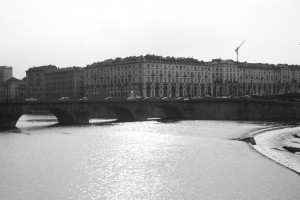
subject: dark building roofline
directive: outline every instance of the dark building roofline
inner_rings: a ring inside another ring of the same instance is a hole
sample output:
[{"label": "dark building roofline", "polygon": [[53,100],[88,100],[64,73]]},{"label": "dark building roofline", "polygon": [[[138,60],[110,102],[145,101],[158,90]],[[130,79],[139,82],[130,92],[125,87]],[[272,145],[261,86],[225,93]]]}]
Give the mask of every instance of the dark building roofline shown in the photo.
[{"label": "dark building roofline", "polygon": [[35,67],[35,66],[28,69],[26,72],[35,71],[43,71],[49,69],[56,69],[58,68],[54,65],[47,65],[43,66],[39,66]]},{"label": "dark building roofline", "polygon": [[72,66],[74,67],[59,68],[57,68],[57,69],[53,71],[49,71],[45,72],[45,74],[54,73],[67,72],[82,71],[83,71],[83,68],[82,67],[78,67]]},{"label": "dark building roofline", "polygon": [[12,77],[8,79],[4,82],[6,82],[19,81],[23,81],[14,77]]},{"label": "dark building roofline", "polygon": [[196,59],[192,58],[187,58],[179,57],[177,58],[168,56],[166,57],[159,56],[155,55],[150,55],[148,54],[144,56],[143,55],[139,56],[133,56],[124,58],[120,58],[118,57],[115,59],[108,59],[101,62],[96,62],[90,65],[87,65],[87,68],[100,67],[108,66],[121,65],[143,63],[163,63],[167,64],[169,63],[188,64],[204,64],[204,61],[200,61]]}]

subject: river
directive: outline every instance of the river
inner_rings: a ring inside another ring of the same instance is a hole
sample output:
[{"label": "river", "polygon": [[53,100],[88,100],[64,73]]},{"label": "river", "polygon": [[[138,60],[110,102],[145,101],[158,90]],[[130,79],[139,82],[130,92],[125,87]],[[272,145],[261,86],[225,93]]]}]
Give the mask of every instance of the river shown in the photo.
[{"label": "river", "polygon": [[255,130],[277,126],[277,123],[233,121],[212,121],[206,120],[184,121],[154,121],[121,123],[98,120],[92,120],[92,125],[80,126],[58,126],[54,116],[29,115],[23,115],[17,124],[17,129],[6,131],[0,133],[0,199],[7,200],[57,200],[74,199],[79,200],[102,199],[209,199],[250,199],[299,199],[300,193],[300,176],[296,173],[266,157],[247,143],[238,141],[232,139],[244,136]]}]

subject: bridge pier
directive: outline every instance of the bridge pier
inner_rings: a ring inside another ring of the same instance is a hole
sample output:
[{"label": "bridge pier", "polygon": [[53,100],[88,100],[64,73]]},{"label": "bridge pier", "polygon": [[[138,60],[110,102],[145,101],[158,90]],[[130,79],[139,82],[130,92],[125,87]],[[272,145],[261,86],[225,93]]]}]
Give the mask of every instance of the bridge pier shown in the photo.
[{"label": "bridge pier", "polygon": [[88,111],[74,110],[68,110],[56,109],[50,108],[52,109],[47,109],[51,112],[57,117],[58,121],[59,124],[64,125],[85,124],[89,124],[89,116],[90,116]]},{"label": "bridge pier", "polygon": [[135,121],[146,121],[148,117],[148,113],[149,114],[148,110],[140,109],[136,109],[134,115],[135,113]]},{"label": "bridge pier", "polygon": [[2,130],[16,128],[16,124],[20,116],[11,114],[1,114],[0,117],[0,130]]},{"label": "bridge pier", "polygon": [[83,111],[78,111],[74,112],[73,118],[74,120],[74,124],[89,124],[89,112]]},{"label": "bridge pier", "polygon": [[194,110],[193,108],[187,108],[183,109],[183,111],[184,119],[189,120],[195,119],[194,116],[194,112],[193,114]]}]

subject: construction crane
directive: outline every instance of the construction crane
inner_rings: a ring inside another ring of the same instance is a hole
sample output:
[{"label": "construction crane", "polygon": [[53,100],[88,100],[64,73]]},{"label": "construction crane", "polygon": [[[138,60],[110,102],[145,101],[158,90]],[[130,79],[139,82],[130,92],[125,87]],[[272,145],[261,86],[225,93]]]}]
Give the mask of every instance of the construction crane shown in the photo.
[{"label": "construction crane", "polygon": [[235,49],[235,51],[237,55],[237,63],[238,61],[239,48],[244,44],[245,40]]}]

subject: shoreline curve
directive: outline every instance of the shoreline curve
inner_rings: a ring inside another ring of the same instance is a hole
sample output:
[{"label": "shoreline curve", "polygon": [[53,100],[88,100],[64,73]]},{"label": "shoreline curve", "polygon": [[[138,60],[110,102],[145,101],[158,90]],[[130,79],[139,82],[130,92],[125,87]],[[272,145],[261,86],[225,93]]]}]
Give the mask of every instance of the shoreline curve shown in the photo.
[{"label": "shoreline curve", "polygon": [[[259,147],[261,143],[259,137],[265,134],[271,134],[277,131],[288,129],[292,129],[295,131],[294,129],[298,127],[300,127],[300,124],[290,124],[286,125],[280,125],[272,127],[256,130],[249,133],[248,136],[249,138],[252,137],[255,139],[256,144],[254,145],[253,145],[250,143],[248,143],[254,150],[263,156],[284,167],[299,175],[300,175],[300,170],[298,170],[290,166],[283,162],[281,162],[273,157],[269,155],[260,148]],[[292,135],[292,130],[287,130],[283,132],[288,135]],[[287,152],[289,153],[291,153],[285,150],[282,150],[274,148],[274,149]],[[277,136],[272,136],[275,137]]]}]

